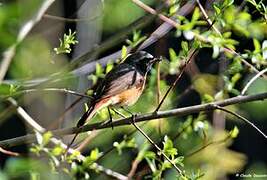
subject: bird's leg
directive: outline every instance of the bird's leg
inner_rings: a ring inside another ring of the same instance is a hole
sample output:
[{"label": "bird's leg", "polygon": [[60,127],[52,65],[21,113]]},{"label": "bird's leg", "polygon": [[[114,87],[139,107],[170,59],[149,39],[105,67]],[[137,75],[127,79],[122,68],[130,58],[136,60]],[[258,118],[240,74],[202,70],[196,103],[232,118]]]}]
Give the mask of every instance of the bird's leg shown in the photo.
[{"label": "bird's leg", "polygon": [[135,124],[135,120],[136,114],[133,114],[130,110],[125,107],[122,106],[121,108],[125,111],[131,115],[131,123],[134,124]]},{"label": "bird's leg", "polygon": [[108,111],[110,119],[108,123],[110,123],[112,128],[112,131],[114,127],[113,126],[112,120],[113,121],[111,112],[109,107],[108,106]]},{"label": "bird's leg", "polygon": [[109,115],[109,120],[106,121],[101,124],[102,125],[111,124],[111,125],[112,131],[114,127],[113,126],[112,120],[113,121],[112,115],[110,109],[110,107],[107,107]]},{"label": "bird's leg", "polygon": [[126,116],[122,114],[122,113],[117,110],[113,108],[110,109],[113,110],[115,113],[123,118],[126,118]]}]

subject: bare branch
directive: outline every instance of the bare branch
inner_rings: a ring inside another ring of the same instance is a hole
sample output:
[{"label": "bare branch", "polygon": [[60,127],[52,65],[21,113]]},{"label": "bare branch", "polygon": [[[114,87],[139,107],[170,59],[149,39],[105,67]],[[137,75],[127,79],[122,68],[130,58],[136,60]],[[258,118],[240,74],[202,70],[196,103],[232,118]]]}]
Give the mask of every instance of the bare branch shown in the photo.
[{"label": "bare branch", "polygon": [[[136,116],[135,121],[136,122],[140,122],[154,120],[161,118],[163,118],[175,116],[183,116],[202,111],[210,111],[216,109],[217,109],[215,105],[223,107],[226,106],[236,104],[244,103],[254,101],[267,99],[267,92],[264,93],[256,94],[255,95],[239,96],[220,101],[216,101],[216,102],[198,105],[191,106],[189,107],[179,108],[170,110],[154,112]],[[106,123],[99,123],[89,124],[84,126],[80,128],[75,127],[69,128],[65,128],[53,131],[51,132],[55,135],[59,135],[74,134],[80,132],[93,131],[91,130],[97,129],[101,129],[119,126],[127,125],[131,124],[131,118],[123,118],[116,121],[113,121],[113,125]],[[35,136],[31,134],[23,136],[6,140],[0,141],[0,146],[5,147],[10,147],[26,143],[30,143],[35,141]]]},{"label": "bare branch", "polygon": [[187,66],[197,51],[197,49],[193,49],[193,50],[190,51],[192,52],[189,52],[188,60],[186,61],[184,65],[181,69],[180,73],[179,74],[175,80],[166,92],[163,97],[155,111],[156,113],[159,110],[163,103],[166,98],[170,92],[175,86],[178,82],[182,76],[182,75],[184,72]]},{"label": "bare branch", "polygon": [[170,160],[172,159],[168,159],[170,158],[163,152],[159,146],[155,143],[154,142],[141,128],[136,125],[134,121],[135,121],[135,116],[131,117],[133,118],[132,123],[137,130],[153,145],[159,152],[159,153],[163,155],[166,160],[171,163],[171,164],[181,176],[185,176],[182,170],[177,166],[176,165],[175,163]]},{"label": "bare branch", "polygon": [[64,89],[56,88],[47,88],[43,89],[28,89],[20,91],[17,92],[9,96],[17,96],[22,94],[26,94],[34,92],[40,92],[44,91],[42,92],[48,91],[59,92],[63,93],[70,94],[81,97],[84,97],[90,99],[94,98],[91,96],[89,96],[83,93],[81,93],[74,91],[63,88]]},{"label": "bare branch", "polygon": [[[25,120],[28,124],[34,128],[37,132],[42,133],[46,132],[46,129],[41,126],[28,114],[27,113],[22,107],[18,106],[17,102],[13,99],[10,98],[10,102],[17,108],[17,112],[20,117]],[[92,166],[97,169],[97,170],[106,174],[107,175],[117,179],[124,180],[125,180],[129,179],[125,176],[121,174],[106,168],[96,163],[95,162]],[[50,140],[53,144],[58,145],[65,149],[68,149],[68,153],[71,154],[75,153],[76,150],[75,150],[71,148],[67,148],[67,145],[65,144],[60,140],[54,137],[53,136]],[[84,161],[86,157],[80,154],[77,157],[79,160]]]},{"label": "bare branch", "polygon": [[265,69],[264,69],[255,75],[246,85],[241,92],[241,95],[244,95],[249,87],[250,87],[253,82],[259,78],[259,77],[267,72],[267,68]]},{"label": "bare branch", "polygon": [[211,27],[212,29],[213,27],[213,29],[217,34],[221,35],[220,31],[215,27],[213,22],[211,20],[207,14],[205,10],[199,1],[200,0],[196,0],[199,7],[206,20]]},{"label": "bare branch", "polygon": [[81,18],[68,18],[56,16],[48,14],[44,14],[43,17],[49,19],[58,21],[71,22],[79,22],[86,21],[86,22],[94,20],[100,17],[102,15],[97,15],[93,17]]},{"label": "bare branch", "polygon": [[15,55],[16,46],[24,40],[24,39],[35,25],[35,24],[41,20],[41,18],[46,11],[52,4],[55,0],[44,0],[39,9],[35,15],[23,25],[19,31],[17,38],[16,43],[10,46],[3,54],[3,59],[1,64],[0,65],[0,84],[4,78],[7,71],[14,55]]},{"label": "bare branch", "polygon": [[189,157],[194,155],[205,149],[210,146],[216,144],[218,144],[226,142],[230,137],[229,135],[224,138],[220,140],[214,141],[212,141],[204,145],[196,150],[189,153],[185,155],[185,157]]},{"label": "bare branch", "polygon": [[177,28],[179,27],[179,24],[177,23],[173,20],[160,13],[159,13],[155,10],[149,6],[143,3],[142,1],[138,0],[132,0],[132,2],[139,6],[139,7],[143,9],[151,14],[156,15],[162,20]]},{"label": "bare branch", "polygon": [[12,156],[19,156],[20,154],[16,152],[6,150],[1,147],[0,148],[0,152],[7,155]]},{"label": "bare branch", "polygon": [[[243,64],[244,64],[253,70],[254,72],[259,73],[258,69],[257,69],[252,65],[244,59],[243,59],[241,55],[234,50],[230,48],[224,47],[222,48],[224,52],[228,52],[233,55],[238,56],[241,60]],[[205,10],[199,1],[200,0],[197,0],[197,3],[200,8],[201,11],[205,18],[208,23],[218,35],[222,36],[221,32],[214,26],[214,22],[211,21]],[[267,79],[267,76],[263,75],[265,74],[260,74],[266,79]]]},{"label": "bare branch", "polygon": [[228,113],[233,115],[240,119],[251,126],[252,127],[256,130],[266,139],[267,139],[267,138],[266,134],[259,129],[256,125],[244,117],[234,112],[222,107],[218,105],[214,105],[216,108]]}]

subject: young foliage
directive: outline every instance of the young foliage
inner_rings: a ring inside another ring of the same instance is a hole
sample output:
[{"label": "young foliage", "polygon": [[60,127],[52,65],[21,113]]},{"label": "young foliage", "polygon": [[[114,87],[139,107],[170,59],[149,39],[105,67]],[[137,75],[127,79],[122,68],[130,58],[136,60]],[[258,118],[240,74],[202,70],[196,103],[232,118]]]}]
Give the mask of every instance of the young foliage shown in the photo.
[{"label": "young foliage", "polygon": [[76,36],[76,32],[73,32],[73,34],[70,28],[69,30],[69,34],[64,34],[63,39],[64,40],[59,39],[60,43],[59,47],[55,48],[54,47],[54,52],[55,50],[56,54],[62,54],[67,53],[65,54],[71,53],[71,46],[76,44],[79,42],[76,39],[75,34]]}]

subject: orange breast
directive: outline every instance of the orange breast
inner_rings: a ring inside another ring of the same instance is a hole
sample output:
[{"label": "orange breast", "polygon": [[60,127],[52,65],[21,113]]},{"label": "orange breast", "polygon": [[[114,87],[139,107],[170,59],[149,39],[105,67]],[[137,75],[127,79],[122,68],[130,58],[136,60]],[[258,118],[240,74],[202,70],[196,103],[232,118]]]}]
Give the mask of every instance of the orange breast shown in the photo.
[{"label": "orange breast", "polygon": [[115,97],[119,99],[119,103],[116,104],[123,106],[125,106],[123,105],[129,106],[133,105],[139,98],[142,93],[143,89],[143,86],[138,86],[140,87],[133,87],[127,90],[126,90]]}]

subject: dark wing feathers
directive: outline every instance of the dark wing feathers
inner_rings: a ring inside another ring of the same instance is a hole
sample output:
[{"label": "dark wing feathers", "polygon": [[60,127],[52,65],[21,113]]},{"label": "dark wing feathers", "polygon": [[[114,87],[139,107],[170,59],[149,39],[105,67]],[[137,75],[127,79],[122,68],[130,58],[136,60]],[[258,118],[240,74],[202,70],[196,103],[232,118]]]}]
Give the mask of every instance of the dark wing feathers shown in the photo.
[{"label": "dark wing feathers", "polygon": [[96,91],[96,99],[101,99],[118,94],[122,92],[127,89],[135,83],[137,74],[135,67],[128,64],[122,63],[110,71],[105,77],[102,82],[98,87]]}]

